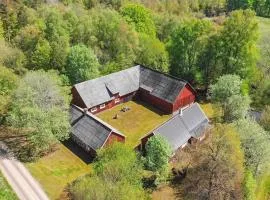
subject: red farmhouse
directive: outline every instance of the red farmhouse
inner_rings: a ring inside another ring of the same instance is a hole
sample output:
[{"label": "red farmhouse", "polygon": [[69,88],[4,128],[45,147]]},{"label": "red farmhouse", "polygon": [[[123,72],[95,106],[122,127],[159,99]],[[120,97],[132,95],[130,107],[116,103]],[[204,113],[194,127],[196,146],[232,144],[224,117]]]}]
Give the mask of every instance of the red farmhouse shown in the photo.
[{"label": "red farmhouse", "polygon": [[127,69],[98,78],[80,83],[76,84],[72,89],[73,98],[72,103],[82,108],[87,108],[90,112],[94,114],[114,106],[120,103],[128,101],[135,97],[140,99],[154,106],[167,113],[173,113],[180,109],[189,105],[195,101],[195,90],[185,81],[151,69],[139,65]]}]

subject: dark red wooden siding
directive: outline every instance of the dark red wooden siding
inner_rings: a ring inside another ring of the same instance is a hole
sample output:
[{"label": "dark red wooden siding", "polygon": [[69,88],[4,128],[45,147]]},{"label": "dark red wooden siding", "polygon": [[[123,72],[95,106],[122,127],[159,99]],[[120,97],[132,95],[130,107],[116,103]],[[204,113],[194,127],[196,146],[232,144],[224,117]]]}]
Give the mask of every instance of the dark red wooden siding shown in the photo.
[{"label": "dark red wooden siding", "polygon": [[78,92],[75,87],[72,87],[71,91],[72,93],[72,104],[76,105],[82,108],[86,108],[86,106],[80,96]]},{"label": "dark red wooden siding", "polygon": [[115,98],[118,98],[120,101],[116,103],[115,104],[115,99],[111,101],[103,103],[105,104],[105,107],[101,109],[100,106],[101,105],[103,104],[101,104],[96,106],[94,106],[98,109],[94,112],[91,112],[91,109],[95,107],[90,108],[89,111],[90,112],[93,114],[96,114],[107,109],[109,109],[115,106],[116,105],[129,101],[133,98],[136,93],[137,92],[134,92],[123,96],[115,95]]},{"label": "dark red wooden siding", "polygon": [[140,89],[139,92],[139,96],[142,101],[144,101],[166,113],[172,113],[173,107],[173,105],[172,104],[161,99],[157,97],[153,96],[149,93],[150,92],[143,89]]},{"label": "dark red wooden siding", "polygon": [[195,91],[187,84],[186,85],[179,94],[175,101],[173,105],[173,112],[177,111],[180,108],[190,104],[194,102],[196,97],[195,95]]},{"label": "dark red wooden siding", "polygon": [[112,132],[111,133],[104,146],[106,147],[107,146],[115,142],[120,142],[125,143],[125,137],[116,133]]}]

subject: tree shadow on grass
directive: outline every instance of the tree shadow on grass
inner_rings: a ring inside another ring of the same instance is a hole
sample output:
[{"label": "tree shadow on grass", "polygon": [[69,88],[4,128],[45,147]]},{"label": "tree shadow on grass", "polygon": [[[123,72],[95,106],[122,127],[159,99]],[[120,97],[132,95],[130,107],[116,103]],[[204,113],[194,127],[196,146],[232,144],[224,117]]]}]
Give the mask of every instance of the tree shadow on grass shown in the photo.
[{"label": "tree shadow on grass", "polygon": [[67,140],[62,142],[62,144],[66,147],[74,154],[78,157],[84,162],[87,164],[89,164],[93,162],[94,158],[93,156],[92,156],[83,149],[70,138],[70,139]]}]

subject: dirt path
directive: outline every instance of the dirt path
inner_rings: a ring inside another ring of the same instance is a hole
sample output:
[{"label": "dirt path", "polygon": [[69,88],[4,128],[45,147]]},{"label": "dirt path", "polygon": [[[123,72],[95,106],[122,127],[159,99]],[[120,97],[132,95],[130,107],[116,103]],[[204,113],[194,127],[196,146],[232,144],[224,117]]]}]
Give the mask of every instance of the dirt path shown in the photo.
[{"label": "dirt path", "polygon": [[4,150],[0,148],[0,169],[10,185],[20,200],[49,200],[49,199],[39,184],[32,176],[29,172],[24,166],[23,164],[16,160],[11,158],[9,158]]}]

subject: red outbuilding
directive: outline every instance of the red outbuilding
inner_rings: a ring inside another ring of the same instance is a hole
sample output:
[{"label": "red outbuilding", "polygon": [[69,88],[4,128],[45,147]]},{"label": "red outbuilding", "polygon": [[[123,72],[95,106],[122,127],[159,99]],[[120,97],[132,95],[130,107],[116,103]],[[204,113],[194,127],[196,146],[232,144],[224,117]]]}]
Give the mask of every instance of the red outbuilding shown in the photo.
[{"label": "red outbuilding", "polygon": [[74,141],[86,151],[90,153],[90,154],[94,156],[97,150],[108,145],[109,145],[115,141],[120,142],[125,142],[125,136],[117,130],[108,124],[92,114],[85,110],[74,105],[71,105],[71,136]]}]

